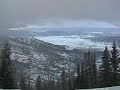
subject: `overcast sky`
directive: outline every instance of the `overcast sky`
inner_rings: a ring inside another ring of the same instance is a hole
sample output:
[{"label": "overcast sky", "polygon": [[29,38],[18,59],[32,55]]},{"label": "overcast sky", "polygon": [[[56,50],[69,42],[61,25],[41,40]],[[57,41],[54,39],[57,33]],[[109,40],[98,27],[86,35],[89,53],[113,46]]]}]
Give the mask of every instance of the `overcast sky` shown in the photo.
[{"label": "overcast sky", "polygon": [[62,20],[60,19],[66,20],[70,19],[77,20],[86,19],[99,20],[109,22],[118,25],[120,24],[120,0],[0,0],[0,26],[3,27],[13,27],[17,25],[32,24],[40,23],[44,20],[49,20],[47,21],[54,20]]}]

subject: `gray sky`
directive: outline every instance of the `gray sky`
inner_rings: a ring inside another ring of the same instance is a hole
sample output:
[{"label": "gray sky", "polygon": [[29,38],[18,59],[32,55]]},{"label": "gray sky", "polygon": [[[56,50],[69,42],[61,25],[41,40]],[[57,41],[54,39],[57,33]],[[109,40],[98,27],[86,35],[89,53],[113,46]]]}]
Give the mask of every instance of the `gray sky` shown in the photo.
[{"label": "gray sky", "polygon": [[100,20],[112,23],[118,25],[120,24],[120,0],[0,0],[0,27],[13,27],[17,25],[20,26],[18,25],[30,24],[39,23],[43,20],[52,19],[58,20],[62,19],[66,20],[71,19],[76,20],[87,19]]}]

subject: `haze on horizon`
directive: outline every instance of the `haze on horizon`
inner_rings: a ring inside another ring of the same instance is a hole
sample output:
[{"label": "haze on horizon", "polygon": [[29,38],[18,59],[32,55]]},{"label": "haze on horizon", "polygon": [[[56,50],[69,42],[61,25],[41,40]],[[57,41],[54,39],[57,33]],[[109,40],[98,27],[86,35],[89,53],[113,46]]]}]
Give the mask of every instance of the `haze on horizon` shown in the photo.
[{"label": "haze on horizon", "polygon": [[43,22],[44,20],[47,21],[65,20],[81,20],[86,19],[102,21],[108,22],[116,25],[119,26],[120,22],[120,1],[118,0],[0,0],[0,14],[1,12],[0,19],[0,27],[6,27],[10,28],[22,25],[30,24],[34,24],[38,23],[39,24]]}]

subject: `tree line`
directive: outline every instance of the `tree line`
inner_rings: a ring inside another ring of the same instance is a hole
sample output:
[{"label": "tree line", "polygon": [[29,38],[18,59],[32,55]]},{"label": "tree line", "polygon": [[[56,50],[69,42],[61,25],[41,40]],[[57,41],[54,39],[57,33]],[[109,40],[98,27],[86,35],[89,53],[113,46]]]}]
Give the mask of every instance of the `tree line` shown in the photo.
[{"label": "tree line", "polygon": [[16,79],[16,69],[15,69],[13,61],[12,61],[10,56],[11,54],[11,50],[9,44],[8,46],[8,42],[6,42],[4,47],[1,51],[1,56],[0,75],[0,88],[5,89],[14,89],[19,88],[22,90],[67,90],[82,89],[86,89],[102,87],[107,87],[116,86],[120,85],[120,78],[119,80],[120,74],[120,68],[119,66],[120,62],[118,49],[117,49],[115,41],[114,41],[112,46],[112,50],[110,51],[109,52],[107,45],[105,48],[103,52],[103,54],[101,58],[101,62],[100,66],[98,66],[96,56],[95,54],[92,54],[90,50],[84,54],[84,59],[83,57],[82,63],[78,63],[76,70],[76,72],[74,75],[70,75],[70,73],[66,72],[64,68],[63,69],[61,73],[61,76],[57,76],[60,77],[56,80],[52,78],[48,78],[50,79],[46,81],[44,81],[40,78],[42,78],[39,74],[38,76],[34,85],[33,86],[30,82],[30,79],[26,79],[25,76],[21,70],[21,74],[19,80]]}]

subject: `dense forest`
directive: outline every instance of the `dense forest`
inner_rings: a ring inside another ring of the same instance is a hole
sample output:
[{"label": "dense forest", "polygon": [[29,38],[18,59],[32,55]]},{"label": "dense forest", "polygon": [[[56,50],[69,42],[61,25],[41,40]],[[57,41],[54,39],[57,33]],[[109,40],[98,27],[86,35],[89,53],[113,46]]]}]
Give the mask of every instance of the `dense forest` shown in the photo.
[{"label": "dense forest", "polygon": [[8,42],[6,42],[4,47],[5,48],[1,49],[1,56],[0,75],[0,88],[5,89],[18,89],[16,88],[23,90],[64,90],[83,89],[94,88],[103,87],[107,87],[116,86],[120,85],[120,78],[119,80],[120,74],[119,75],[120,70],[119,63],[120,63],[119,58],[119,52],[116,45],[115,40],[113,43],[112,49],[110,52],[107,46],[105,47],[101,60],[102,63],[101,64],[98,68],[96,62],[96,55],[91,53],[90,49],[89,51],[84,53],[84,59],[82,63],[78,63],[76,70],[76,74],[75,72],[74,76],[71,76],[70,72],[66,72],[63,67],[60,78],[57,80],[56,80],[52,78],[48,78],[48,80],[47,81],[43,81],[41,78],[41,74],[40,76],[39,74],[34,85],[31,84],[30,79],[26,79],[25,76],[24,72],[21,70],[21,74],[18,81],[16,78],[16,69],[13,61],[10,56],[11,54],[11,49]]}]

